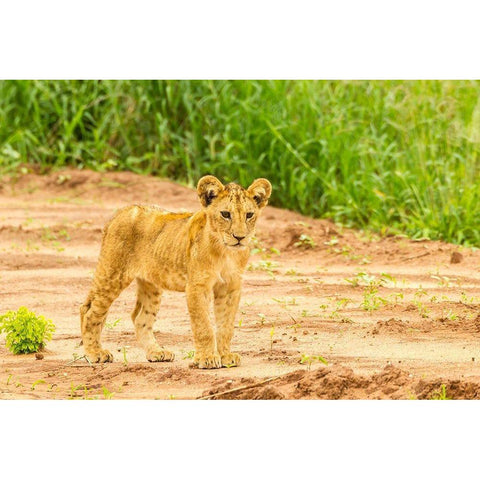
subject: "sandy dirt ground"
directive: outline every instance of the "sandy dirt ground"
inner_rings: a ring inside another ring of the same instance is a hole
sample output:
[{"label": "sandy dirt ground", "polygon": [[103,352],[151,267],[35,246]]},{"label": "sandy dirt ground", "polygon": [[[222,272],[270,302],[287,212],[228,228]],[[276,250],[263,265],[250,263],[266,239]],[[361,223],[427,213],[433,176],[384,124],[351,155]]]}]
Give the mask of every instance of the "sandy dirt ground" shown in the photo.
[{"label": "sandy dirt ground", "polygon": [[208,371],[190,368],[193,344],[184,293],[165,292],[155,327],[159,343],[177,354],[174,363],[148,363],[136,342],[130,315],[136,299],[133,284],[112,305],[102,337],[105,347],[115,353],[113,364],[90,365],[83,356],[79,328],[79,308],[88,292],[100,245],[102,227],[118,207],[134,203],[154,203],[170,211],[192,211],[200,208],[194,190],[169,182],[125,172],[103,174],[84,171],[66,170],[42,176],[31,173],[0,180],[0,313],[23,306],[52,319],[57,329],[40,360],[32,355],[12,355],[6,348],[4,335],[0,336],[0,399],[431,399],[438,398],[469,399],[480,398],[480,318],[477,307],[480,295],[480,252],[440,242],[408,240],[402,237],[379,237],[373,234],[341,228],[326,220],[316,220],[269,206],[258,223],[256,244],[244,277],[243,295],[236,321],[233,349],[242,355],[242,366]]}]

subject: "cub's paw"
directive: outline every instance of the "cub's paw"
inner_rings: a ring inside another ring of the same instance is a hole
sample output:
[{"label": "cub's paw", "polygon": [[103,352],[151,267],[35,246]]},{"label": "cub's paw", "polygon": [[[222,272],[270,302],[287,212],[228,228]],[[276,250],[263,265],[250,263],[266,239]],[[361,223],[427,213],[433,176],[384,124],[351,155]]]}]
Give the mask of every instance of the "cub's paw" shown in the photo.
[{"label": "cub's paw", "polygon": [[239,354],[235,353],[229,353],[221,356],[221,362],[223,367],[232,367],[239,366],[241,362],[241,357]]},{"label": "cub's paw", "polygon": [[195,354],[193,361],[193,366],[202,369],[213,369],[222,367],[222,363],[220,355],[216,354]]},{"label": "cub's paw", "polygon": [[158,350],[153,350],[148,352],[146,356],[148,361],[151,362],[168,362],[173,361],[175,356],[174,353],[166,350],[160,349],[156,349]]},{"label": "cub's paw", "polygon": [[111,352],[107,350],[99,350],[92,352],[88,352],[86,355],[90,362],[95,363],[106,363],[113,362],[113,356]]}]

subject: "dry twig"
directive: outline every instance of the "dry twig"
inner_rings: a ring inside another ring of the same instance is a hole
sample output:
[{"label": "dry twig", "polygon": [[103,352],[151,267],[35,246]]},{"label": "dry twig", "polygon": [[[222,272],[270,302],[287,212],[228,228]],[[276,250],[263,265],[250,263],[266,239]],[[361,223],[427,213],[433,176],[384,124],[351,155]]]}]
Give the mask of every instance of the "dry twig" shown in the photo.
[{"label": "dry twig", "polygon": [[249,385],[235,388],[221,392],[219,392],[209,395],[203,397],[199,397],[196,399],[203,400],[210,399],[216,397],[227,395],[227,394],[245,390],[253,388],[267,383],[277,379],[281,377],[281,375],[274,377]]}]

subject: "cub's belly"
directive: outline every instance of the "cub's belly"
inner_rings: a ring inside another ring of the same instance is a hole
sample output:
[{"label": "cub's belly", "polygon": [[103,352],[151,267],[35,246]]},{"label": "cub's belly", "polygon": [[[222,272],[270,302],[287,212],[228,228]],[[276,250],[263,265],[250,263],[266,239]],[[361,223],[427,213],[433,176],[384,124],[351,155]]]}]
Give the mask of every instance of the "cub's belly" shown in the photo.
[{"label": "cub's belly", "polygon": [[186,285],[186,275],[180,272],[168,271],[164,271],[159,274],[155,283],[165,290],[177,291],[181,292],[185,291]]}]

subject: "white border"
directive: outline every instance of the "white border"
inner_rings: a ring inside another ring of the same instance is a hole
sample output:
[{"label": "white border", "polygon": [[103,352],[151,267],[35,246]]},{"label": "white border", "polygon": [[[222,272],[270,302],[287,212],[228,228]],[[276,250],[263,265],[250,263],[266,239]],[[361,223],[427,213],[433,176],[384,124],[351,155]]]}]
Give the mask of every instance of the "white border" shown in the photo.
[{"label": "white border", "polygon": [[240,2],[179,0],[168,2],[157,0],[115,1],[85,0],[81,2],[17,0],[0,4],[2,58],[0,66],[0,78],[62,79],[66,78],[161,79],[253,79],[257,78],[300,79],[407,79],[428,78],[443,79],[480,78],[480,64],[478,60],[478,27],[477,2],[466,0],[407,0],[395,2],[382,0],[300,0],[292,1],[244,0]]},{"label": "white border", "polygon": [[164,478],[281,478],[347,478],[390,479],[421,478],[470,478],[477,468],[475,435],[479,428],[478,401],[171,401],[6,401],[1,403],[2,429],[0,448],[2,455],[2,471],[23,478]]}]

